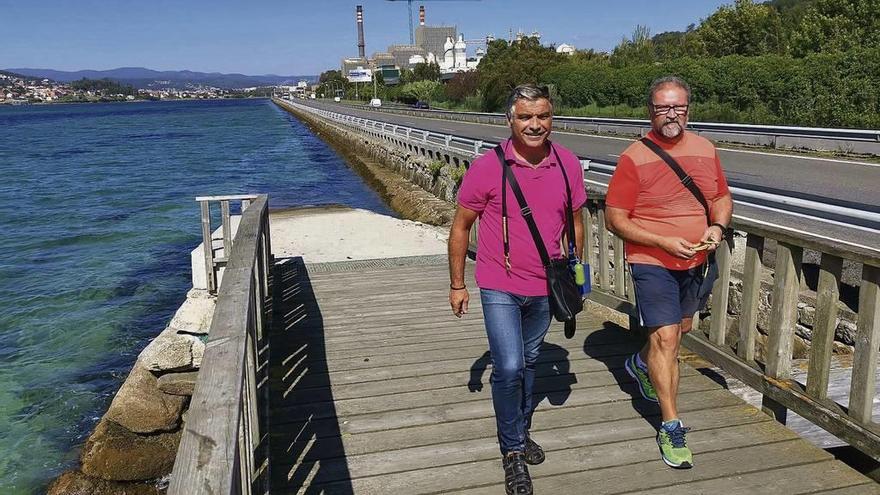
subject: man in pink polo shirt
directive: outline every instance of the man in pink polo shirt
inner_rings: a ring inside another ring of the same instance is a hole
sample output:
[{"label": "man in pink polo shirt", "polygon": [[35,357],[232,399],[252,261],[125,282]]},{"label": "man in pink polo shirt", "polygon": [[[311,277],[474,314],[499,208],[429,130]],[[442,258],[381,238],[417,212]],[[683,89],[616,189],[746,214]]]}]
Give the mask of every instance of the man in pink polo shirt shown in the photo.
[{"label": "man in pink polo shirt", "polygon": [[[548,140],[552,124],[552,104],[546,87],[522,85],[513,90],[507,102],[507,115],[512,137],[501,144],[506,163],[501,164],[495,151],[489,152],[475,159],[464,176],[458,196],[458,207],[449,236],[450,293],[449,300],[454,314],[459,318],[468,311],[469,294],[464,282],[464,267],[470,229],[476,219],[480,217],[475,275],[478,284],[492,362],[491,387],[507,494],[522,495],[534,492],[526,464],[538,464],[544,461],[544,451],[529,436],[533,408],[532,397],[536,360],[551,320],[545,271],[532,236],[509,184],[503,183],[502,166],[509,166],[521,188],[550,258],[561,258],[560,240],[565,230],[566,178],[570,184],[577,255],[582,253],[583,225],[580,210],[587,198],[583,185],[583,171],[577,156],[570,151]],[[506,235],[502,220],[502,185],[507,188],[506,200],[508,213]],[[510,255],[505,257],[505,241]]]}]

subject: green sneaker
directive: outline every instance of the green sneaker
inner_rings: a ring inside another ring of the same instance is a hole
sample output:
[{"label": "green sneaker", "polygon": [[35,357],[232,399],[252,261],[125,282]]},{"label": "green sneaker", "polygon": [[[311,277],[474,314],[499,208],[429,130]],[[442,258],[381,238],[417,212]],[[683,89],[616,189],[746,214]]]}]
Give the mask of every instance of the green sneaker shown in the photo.
[{"label": "green sneaker", "polygon": [[654,402],[658,402],[657,394],[651,382],[647,372],[639,367],[636,361],[637,354],[634,354],[625,360],[625,368],[629,375],[636,380],[641,394],[644,399]]},{"label": "green sneaker", "polygon": [[693,465],[692,452],[687,446],[686,437],[686,433],[690,430],[682,425],[680,421],[676,421],[675,429],[669,430],[665,427],[661,427],[657,435],[657,442],[661,452],[661,457],[664,463],[673,468],[680,469],[690,469]]}]

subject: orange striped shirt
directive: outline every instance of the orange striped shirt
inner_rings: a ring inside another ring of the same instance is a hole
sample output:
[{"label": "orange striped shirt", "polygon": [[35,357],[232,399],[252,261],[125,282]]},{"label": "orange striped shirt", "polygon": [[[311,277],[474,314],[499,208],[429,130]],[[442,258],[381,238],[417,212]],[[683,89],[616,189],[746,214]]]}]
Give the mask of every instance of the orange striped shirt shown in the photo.
[{"label": "orange striped shirt", "polygon": [[[689,190],[684,187],[675,172],[658,156],[638,140],[628,147],[620,157],[615,171],[609,184],[606,200],[608,206],[628,210],[630,219],[641,228],[658,235],[681,237],[693,243],[699,242],[707,227],[707,221],[703,207]],[[691,176],[711,207],[715,200],[729,194],[728,185],[714,145],[706,139],[687,131],[679,142],[672,144],[662,141],[652,130],[647,137],[656,143],[675,159],[686,173]],[[656,247],[650,247],[626,242],[627,262],[659,265],[674,270],[684,270],[703,264],[707,253],[703,250],[691,259],[677,258]]]}]

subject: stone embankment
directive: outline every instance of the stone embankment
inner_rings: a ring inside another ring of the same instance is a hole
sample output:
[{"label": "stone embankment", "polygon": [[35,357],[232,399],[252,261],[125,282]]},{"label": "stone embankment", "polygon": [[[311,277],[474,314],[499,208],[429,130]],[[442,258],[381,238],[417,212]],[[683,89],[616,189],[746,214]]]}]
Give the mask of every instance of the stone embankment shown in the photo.
[{"label": "stone embankment", "polygon": [[279,106],[305,123],[313,133],[329,144],[385,199],[388,204],[404,218],[415,221],[435,225],[450,225],[455,211],[454,202],[459,184],[464,171],[463,167],[448,164],[404,151],[381,140],[334,126],[309,114],[298,111],[288,106]]},{"label": "stone embankment", "polygon": [[48,491],[49,495],[93,494],[97,495],[114,494],[144,495],[164,493],[162,480],[169,475],[172,469],[187,409],[201,362],[216,300],[205,291],[192,289],[167,326],[140,354],[130,373],[82,449],[79,469],[66,472],[53,482]]}]

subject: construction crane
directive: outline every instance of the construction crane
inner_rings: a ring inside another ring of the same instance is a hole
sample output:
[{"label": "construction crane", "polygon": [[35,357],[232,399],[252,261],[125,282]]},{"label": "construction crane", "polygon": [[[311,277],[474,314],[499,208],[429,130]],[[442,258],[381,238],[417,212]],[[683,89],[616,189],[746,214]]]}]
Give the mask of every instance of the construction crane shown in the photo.
[{"label": "construction crane", "polygon": [[[413,0],[388,0],[386,1],[396,2],[405,1],[408,5],[409,30],[410,38],[410,45],[414,44],[413,14],[412,4],[413,6]],[[420,2],[429,1],[481,1],[479,0],[420,0]]]}]

